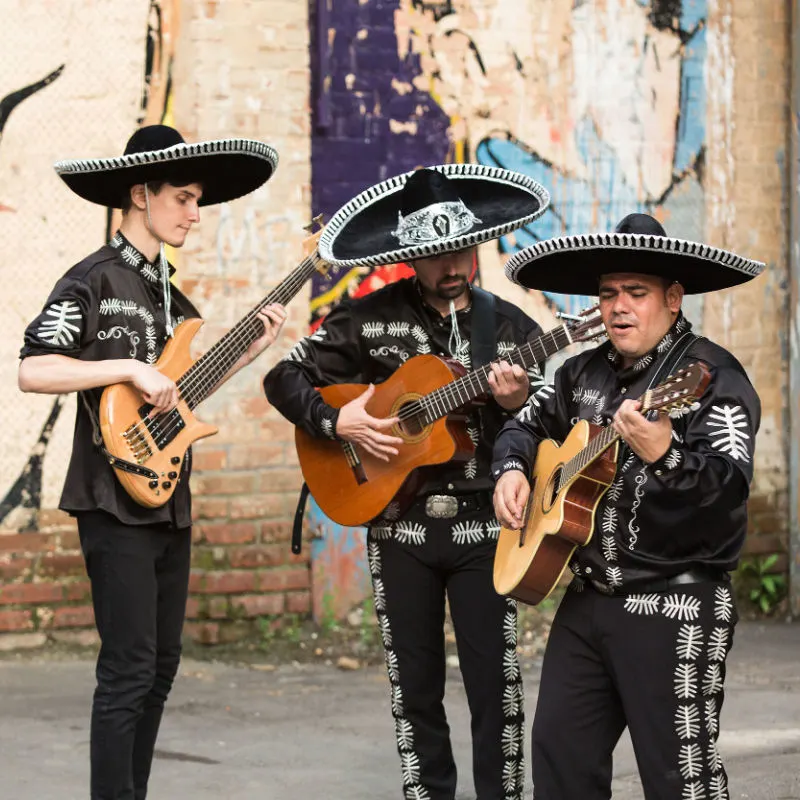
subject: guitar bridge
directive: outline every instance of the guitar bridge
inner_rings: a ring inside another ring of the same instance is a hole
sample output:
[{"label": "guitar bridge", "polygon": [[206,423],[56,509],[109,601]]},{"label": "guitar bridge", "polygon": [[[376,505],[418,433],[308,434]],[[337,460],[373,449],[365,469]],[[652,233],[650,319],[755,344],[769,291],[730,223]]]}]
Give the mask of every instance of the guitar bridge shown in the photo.
[{"label": "guitar bridge", "polygon": [[348,442],[343,442],[342,447],[348,464],[353,472],[357,482],[360,485],[366,483],[368,480],[362,463],[352,443]]}]

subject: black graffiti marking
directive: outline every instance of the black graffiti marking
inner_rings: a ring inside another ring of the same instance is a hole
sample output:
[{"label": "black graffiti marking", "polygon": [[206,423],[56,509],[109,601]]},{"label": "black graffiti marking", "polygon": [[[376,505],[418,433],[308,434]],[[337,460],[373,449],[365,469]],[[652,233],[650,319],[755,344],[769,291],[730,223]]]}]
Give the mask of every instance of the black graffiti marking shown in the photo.
[{"label": "black graffiti marking", "polygon": [[28,509],[32,511],[27,521],[22,523],[18,529],[19,532],[36,531],[36,514],[41,506],[42,470],[42,463],[53,429],[63,407],[64,397],[60,395],[56,398],[36,444],[33,449],[27,463],[16,481],[0,503],[0,525],[12,511],[19,508]]},{"label": "black graffiti marking", "polygon": [[41,80],[9,94],[0,101],[0,141],[2,141],[2,133],[6,122],[14,108],[28,97],[44,88],[58,78],[66,65],[63,64]]}]

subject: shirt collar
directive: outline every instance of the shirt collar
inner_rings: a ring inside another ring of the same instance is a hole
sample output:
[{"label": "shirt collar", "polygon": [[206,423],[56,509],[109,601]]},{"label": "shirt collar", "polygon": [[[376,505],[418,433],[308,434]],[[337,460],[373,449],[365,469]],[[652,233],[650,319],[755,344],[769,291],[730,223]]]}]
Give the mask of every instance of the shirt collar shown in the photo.
[{"label": "shirt collar", "polygon": [[[138,271],[147,283],[157,284],[161,281],[159,261],[150,262],[119,230],[109,242],[109,246],[118,251],[121,261],[127,266]],[[175,271],[174,267],[169,265],[170,277]]]},{"label": "shirt collar", "polygon": [[638,360],[628,367],[623,367],[623,359],[620,353],[609,343],[610,348],[607,353],[607,357],[611,364],[618,372],[620,380],[624,382],[630,381],[637,377],[657,361],[659,357],[667,353],[678,338],[692,328],[691,324],[680,311],[678,317],[669,330],[656,346],[649,352],[641,356]]}]

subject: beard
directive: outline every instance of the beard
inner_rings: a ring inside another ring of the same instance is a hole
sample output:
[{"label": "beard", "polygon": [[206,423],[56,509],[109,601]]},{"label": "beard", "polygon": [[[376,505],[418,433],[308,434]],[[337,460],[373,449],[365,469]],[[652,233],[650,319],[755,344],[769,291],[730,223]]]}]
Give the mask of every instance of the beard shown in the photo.
[{"label": "beard", "polygon": [[439,282],[436,287],[436,295],[440,298],[446,300],[453,300],[461,296],[467,290],[467,279],[462,276],[455,276],[450,283],[444,284],[443,282]]}]

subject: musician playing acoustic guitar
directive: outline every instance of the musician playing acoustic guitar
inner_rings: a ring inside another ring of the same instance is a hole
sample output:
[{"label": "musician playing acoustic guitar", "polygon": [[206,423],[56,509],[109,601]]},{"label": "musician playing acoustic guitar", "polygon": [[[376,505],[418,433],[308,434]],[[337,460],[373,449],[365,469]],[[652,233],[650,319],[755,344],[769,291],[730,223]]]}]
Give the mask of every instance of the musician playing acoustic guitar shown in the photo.
[{"label": "musician playing acoustic guitar", "polygon": [[[163,243],[180,248],[199,217],[199,206],[228,201],[253,191],[270,177],[277,164],[277,153],[262,142],[238,139],[185,144],[177,130],[161,125],[141,128],[130,138],[123,157],[59,162],[55,168],[71,189],[88,201],[124,210],[120,230],[111,241],[68,271],[57,283],[40,314],[26,327],[18,384],[24,392],[80,393],[72,454],[59,507],[75,516],[92,592],[96,625],[101,641],[91,725],[91,799],[96,800],[144,800],[163,707],[178,667],[190,569],[191,512],[189,488],[190,450],[169,479],[179,484],[168,503],[152,509],[137,504],[125,493],[101,448],[96,410],[103,386],[131,381],[153,407],[152,416],[173,408],[179,399],[175,383],[153,366],[181,320],[199,315],[189,301],[170,281]],[[286,314],[277,304],[260,312],[265,330],[228,374],[250,362],[275,340]]]},{"label": "musician playing acoustic guitar", "polygon": [[[764,265],[700,244],[671,239],[654,218],[636,213],[625,218],[612,234],[566,237],[537,244],[511,257],[507,272],[520,285],[549,291],[599,295],[601,313],[610,341],[568,360],[535,401],[501,431],[494,446],[495,510],[505,528],[521,528],[538,441],[564,439],[578,419],[613,426],[622,438],[615,478],[596,509],[592,539],[572,557],[574,578],[557,611],[545,653],[532,737],[533,780],[536,800],[605,800],[611,796],[612,752],[626,725],[630,730],[646,800],[678,800],[684,798],[728,798],[727,777],[716,748],[726,662],[737,617],[728,574],[737,564],[747,528],[746,508],[760,414],[760,401],[740,363],[726,350],[695,334],[681,311],[683,294],[714,291],[743,283],[759,274]],[[674,415],[649,419],[639,413],[638,397],[692,361],[706,364],[712,381],[698,402]]]},{"label": "musician playing acoustic guitar", "polygon": [[388,180],[366,190],[330,219],[319,245],[324,259],[347,266],[408,262],[417,276],[395,282],[366,297],[337,305],[313,334],[300,342],[264,379],[268,400],[285,416],[312,436],[354,443],[360,451],[391,461],[403,441],[390,430],[399,420],[374,418],[365,407],[374,391],[372,387],[340,409],[328,405],[314,388],[343,383],[375,384],[386,380],[411,358],[423,354],[449,357],[474,370],[479,350],[488,350],[492,396],[480,412],[468,415],[468,433],[477,447],[469,460],[428,467],[410,508],[391,503],[369,528],[368,551],[376,611],[384,644],[406,797],[453,800],[456,790],[456,771],[443,704],[446,671],[443,626],[447,597],[455,629],[460,666],[472,715],[474,786],[480,800],[521,800],[523,784],[522,753],[522,685],[516,651],[516,603],[497,596],[492,587],[492,558],[498,527],[491,507],[490,447],[501,424],[523,405],[540,374],[503,361],[503,356],[540,333],[539,326],[516,307],[470,285],[476,244],[499,237],[539,216],[547,207],[547,193],[536,182],[515,173],[465,163],[420,170]]}]

